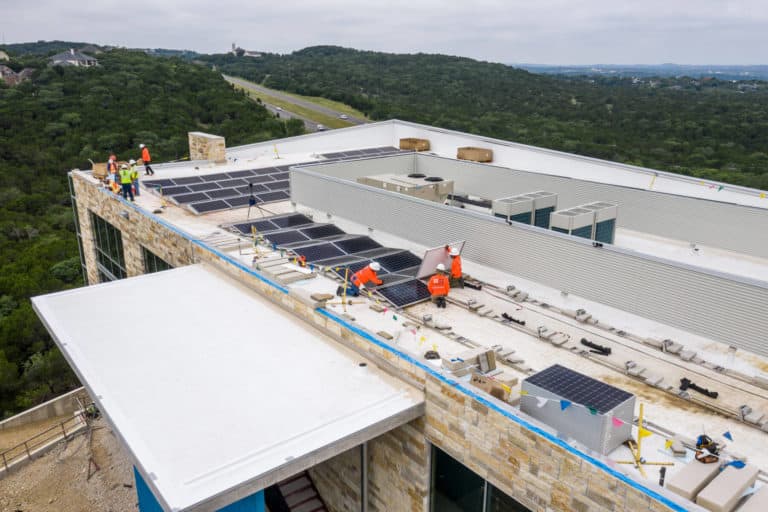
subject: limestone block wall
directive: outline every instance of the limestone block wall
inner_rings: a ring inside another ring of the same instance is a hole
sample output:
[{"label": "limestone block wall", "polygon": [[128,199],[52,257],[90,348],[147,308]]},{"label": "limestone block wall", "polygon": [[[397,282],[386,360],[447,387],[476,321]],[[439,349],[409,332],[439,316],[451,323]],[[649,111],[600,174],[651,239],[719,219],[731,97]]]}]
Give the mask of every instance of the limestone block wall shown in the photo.
[{"label": "limestone block wall", "polygon": [[[75,174],[73,179],[78,207],[89,279],[96,283],[92,233],[88,210],[95,212],[122,231],[127,263],[132,274],[143,271],[140,251],[134,249],[141,244],[175,266],[205,262],[227,274],[366,358],[374,364],[425,392],[426,408],[425,416],[369,442],[369,510],[429,511],[430,442],[532,510],[563,511],[651,511],[684,509],[649,485],[644,489],[588,455],[578,452],[550,434],[537,430],[521,414],[466,383],[456,382],[328,310],[316,310],[248,267],[196,240],[188,238],[163,221],[161,217],[141,212],[137,206],[102,191],[86,176]],[[331,510],[342,512],[359,508],[359,451],[351,450],[312,469],[310,473]],[[130,214],[128,220],[120,215],[124,210]]]},{"label": "limestone block wall", "polygon": [[225,138],[223,137],[201,132],[188,132],[189,147],[190,155],[190,160],[209,160],[217,162],[222,162],[226,161],[226,151]]}]

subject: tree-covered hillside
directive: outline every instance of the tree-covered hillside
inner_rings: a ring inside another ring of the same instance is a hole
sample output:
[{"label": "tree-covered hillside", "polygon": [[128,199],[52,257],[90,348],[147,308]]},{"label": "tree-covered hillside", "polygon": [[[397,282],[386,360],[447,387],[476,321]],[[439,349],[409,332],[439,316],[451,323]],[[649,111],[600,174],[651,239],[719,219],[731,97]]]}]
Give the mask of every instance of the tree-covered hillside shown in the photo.
[{"label": "tree-covered hillside", "polygon": [[587,77],[558,77],[534,74],[504,65],[440,55],[400,55],[327,47],[311,47],[286,56],[265,54],[261,59],[247,59],[224,55],[202,57],[225,73],[261,82],[270,87],[312,96],[323,96],[352,105],[375,119],[398,118],[591,156],[761,188],[768,188],[768,83],[672,78],[641,80]]},{"label": "tree-covered hillside", "polygon": [[[88,159],[102,163],[113,150],[120,159],[137,158],[141,141],[149,145],[157,162],[181,158],[188,153],[187,131],[201,130],[226,136],[229,146],[303,133],[303,125],[296,121],[283,122],[236,90],[210,69],[175,59],[157,59],[139,52],[113,51],[98,55],[100,66],[95,68],[47,67],[45,58],[32,56],[17,58],[14,67],[30,66],[37,69],[32,80],[11,88],[0,84],[0,418],[45,400],[75,385],[74,378],[32,310],[29,297],[81,285],[82,281],[66,176],[71,168],[90,168]],[[105,308],[104,314],[116,314]]]}]

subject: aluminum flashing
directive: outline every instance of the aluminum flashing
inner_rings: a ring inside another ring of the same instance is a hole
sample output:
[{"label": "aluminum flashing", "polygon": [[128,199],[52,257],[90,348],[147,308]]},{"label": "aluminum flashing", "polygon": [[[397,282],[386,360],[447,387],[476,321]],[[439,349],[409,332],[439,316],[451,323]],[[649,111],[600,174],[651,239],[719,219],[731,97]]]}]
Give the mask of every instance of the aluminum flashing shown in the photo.
[{"label": "aluminum flashing", "polygon": [[[129,450],[141,474],[166,510],[215,510],[407,422],[423,413],[423,395],[372,366],[359,367],[360,359],[283,310],[238,283],[206,267],[195,265],[164,272],[33,298],[35,308],[75,371]],[[143,310],[140,337],[134,329],[114,330],[109,316],[93,317],[92,311],[117,300],[132,310]],[[324,391],[306,401],[306,383],[300,379],[285,379],[284,366],[289,359],[292,368],[312,375],[313,383]],[[235,313],[255,321],[264,335],[253,338],[252,326],[219,320]],[[221,436],[220,418],[227,418],[227,436]],[[173,294],[173,307],[169,310],[169,293]],[[205,414],[200,414],[200,404],[205,404]],[[168,324],[169,313],[175,321]]]}]

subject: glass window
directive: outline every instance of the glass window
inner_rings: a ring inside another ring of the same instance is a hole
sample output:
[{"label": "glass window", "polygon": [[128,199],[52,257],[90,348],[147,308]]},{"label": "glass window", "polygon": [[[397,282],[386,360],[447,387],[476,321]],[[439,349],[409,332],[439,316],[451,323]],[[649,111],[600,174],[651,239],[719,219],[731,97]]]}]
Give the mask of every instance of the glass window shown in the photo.
[{"label": "glass window", "polygon": [[433,512],[483,512],[485,480],[438,448],[433,447],[432,462],[433,466],[432,485],[432,498],[431,503]]},{"label": "glass window", "polygon": [[491,484],[487,482],[487,487],[486,512],[527,512],[529,509],[525,507],[501,491]]},{"label": "glass window", "polygon": [[158,272],[174,268],[170,264],[165,261],[144,247],[142,245],[142,251],[143,255],[145,272],[150,273]]},{"label": "glass window", "polygon": [[90,212],[91,220],[93,228],[98,274],[101,282],[110,281],[120,279],[127,277],[122,242],[121,231],[94,213]]}]

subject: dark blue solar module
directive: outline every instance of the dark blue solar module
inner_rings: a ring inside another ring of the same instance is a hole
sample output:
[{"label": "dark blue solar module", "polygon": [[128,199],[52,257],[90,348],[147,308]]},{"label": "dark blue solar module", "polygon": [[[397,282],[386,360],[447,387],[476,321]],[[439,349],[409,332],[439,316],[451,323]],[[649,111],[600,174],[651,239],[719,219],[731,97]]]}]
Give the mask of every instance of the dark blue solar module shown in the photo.
[{"label": "dark blue solar module", "polygon": [[[273,168],[277,171],[275,172],[288,172],[291,166],[292,165],[285,165],[283,166],[277,166]],[[300,165],[298,164],[291,164],[294,165]]]},{"label": "dark blue solar module", "polygon": [[327,224],[323,225],[316,225],[300,229],[302,232],[310,238],[315,239],[323,238],[331,236],[343,235],[345,232],[336,226],[332,224]]},{"label": "dark blue solar module", "polygon": [[249,183],[255,183],[253,184],[260,183],[274,181],[274,180],[271,176],[267,175],[262,175],[260,176],[254,176],[244,179]]},{"label": "dark blue solar module", "polygon": [[289,181],[285,180],[281,181],[270,182],[264,183],[264,186],[272,190],[283,190],[288,189],[290,185]]},{"label": "dark blue solar module", "polygon": [[208,212],[222,210],[230,208],[225,201],[219,200],[211,201],[204,202],[194,203],[190,205],[196,212],[200,213],[204,213]]},{"label": "dark blue solar module", "polygon": [[184,185],[203,182],[200,178],[201,177],[193,176],[192,177],[174,178],[173,179],[174,183],[177,185]]},{"label": "dark blue solar module", "polygon": [[243,185],[247,185],[249,183],[244,179],[231,179],[227,180],[218,181],[216,182],[223,188],[231,188]]},{"label": "dark blue solar module", "polygon": [[309,240],[308,238],[298,231],[294,230],[289,230],[287,231],[278,231],[265,235],[265,238],[271,243],[280,245],[290,243]]},{"label": "dark blue solar module", "polygon": [[174,195],[173,198],[174,201],[180,204],[190,203],[200,201],[206,201],[210,198],[204,193],[200,192],[196,192],[194,193]]},{"label": "dark blue solar module", "polygon": [[268,167],[266,168],[256,169],[255,168],[254,173],[258,175],[272,174],[280,171],[273,167]]},{"label": "dark blue solar module", "polygon": [[163,187],[174,186],[173,180],[169,179],[159,179],[157,180],[152,180],[142,181],[142,184],[147,187]]},{"label": "dark blue solar module", "polygon": [[291,196],[289,194],[283,191],[276,191],[274,192],[264,193],[257,195],[260,200],[264,202],[280,201],[282,200],[287,199]]},{"label": "dark blue solar module", "polygon": [[240,194],[247,195],[251,193],[257,194],[263,192],[268,192],[267,188],[261,185],[253,185],[252,190],[249,186],[237,187],[236,189]]},{"label": "dark blue solar module", "polygon": [[376,291],[396,307],[401,308],[423,301],[430,298],[430,294],[425,284],[418,280],[411,280],[378,288]]},{"label": "dark blue solar module", "polygon": [[305,257],[307,262],[313,262],[338,256],[345,254],[330,243],[321,244],[312,245],[291,249],[295,252]]},{"label": "dark blue solar module", "polygon": [[219,185],[215,182],[204,182],[206,183],[192,184],[187,186],[190,190],[196,192],[212,190],[219,189]]},{"label": "dark blue solar module", "polygon": [[[238,207],[245,206],[249,204],[249,196],[238,196],[234,197],[225,199],[225,202],[231,206],[229,207]],[[257,202],[258,205],[258,199]]]},{"label": "dark blue solar module", "polygon": [[343,240],[335,241],[334,244],[345,252],[348,253],[356,253],[382,247],[382,246],[372,239],[366,236],[359,237]]},{"label": "dark blue solar module", "polygon": [[169,187],[163,187],[162,190],[163,195],[172,196],[178,194],[184,194],[192,191],[186,186],[171,186]]},{"label": "dark blue solar module", "polygon": [[241,170],[243,171],[228,172],[229,177],[234,178],[243,178],[250,177],[254,176],[255,173],[251,170]]},{"label": "dark blue solar module", "polygon": [[216,173],[218,174],[207,175],[201,176],[202,180],[205,181],[217,181],[222,180],[229,179],[229,175],[225,173]]},{"label": "dark blue solar module", "polygon": [[279,173],[273,174],[270,176],[276,180],[288,180],[290,176],[290,173],[286,172],[284,173]]},{"label": "dark blue solar module", "polygon": [[251,234],[251,227],[254,226],[259,233],[265,233],[270,231],[274,231],[280,229],[280,228],[268,220],[259,220],[257,221],[252,221],[233,225],[233,228],[244,234]]},{"label": "dark blue solar module", "polygon": [[287,216],[277,217],[271,218],[270,221],[276,225],[282,228],[287,228],[292,227],[301,226],[313,223],[314,222],[303,214],[292,214]]},{"label": "dark blue solar module", "polygon": [[411,267],[421,265],[421,259],[418,257],[407,251],[402,251],[400,252],[378,258],[376,260],[379,264],[390,272],[396,272],[399,270]]},{"label": "dark blue solar module", "polygon": [[334,268],[337,266],[341,267],[352,264],[357,263],[363,262],[367,264],[368,262],[367,260],[363,260],[354,256],[347,255],[337,257],[323,260],[319,260],[317,263],[321,265],[330,267]]},{"label": "dark blue solar module", "polygon": [[241,195],[236,189],[232,188],[222,189],[208,191],[207,194],[210,198],[218,199],[223,198],[232,197]]},{"label": "dark blue solar module", "polygon": [[342,152],[333,152],[335,153],[330,153],[322,154],[323,157],[328,158],[333,158],[344,157],[346,153]]},{"label": "dark blue solar module", "polygon": [[365,251],[356,254],[356,256],[374,259],[378,258],[384,255],[393,254],[402,251],[399,249],[383,247],[382,248]]},{"label": "dark blue solar module", "polygon": [[601,414],[605,414],[634,396],[625,391],[562,366],[556,364],[529,377],[525,380],[530,383],[571,402],[595,408]]}]

